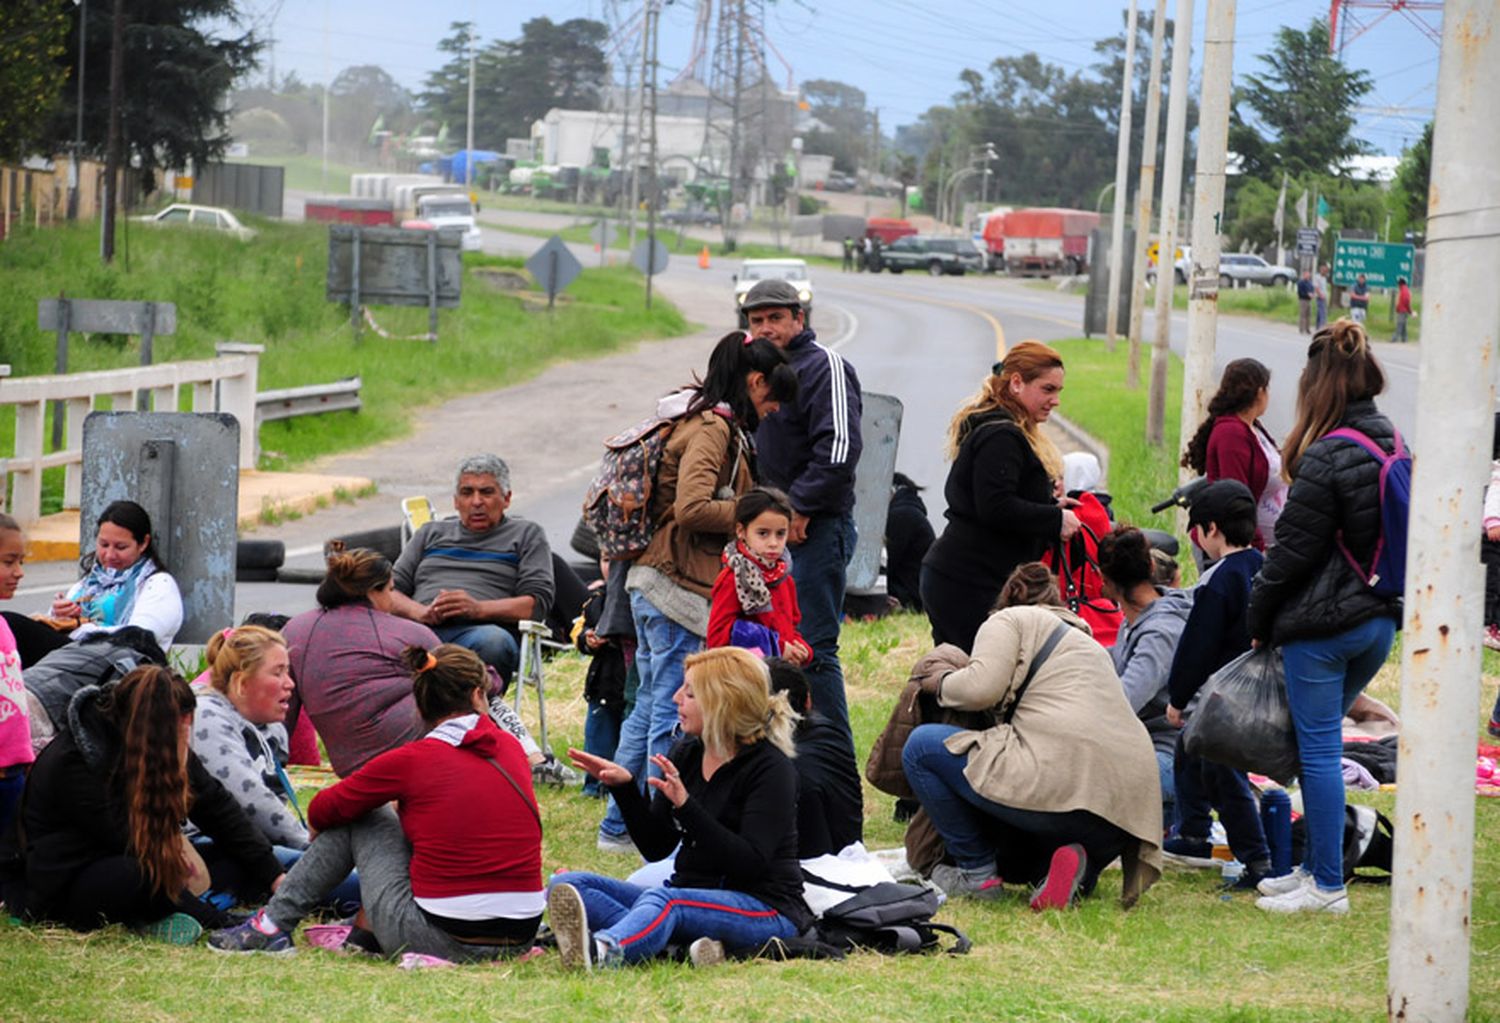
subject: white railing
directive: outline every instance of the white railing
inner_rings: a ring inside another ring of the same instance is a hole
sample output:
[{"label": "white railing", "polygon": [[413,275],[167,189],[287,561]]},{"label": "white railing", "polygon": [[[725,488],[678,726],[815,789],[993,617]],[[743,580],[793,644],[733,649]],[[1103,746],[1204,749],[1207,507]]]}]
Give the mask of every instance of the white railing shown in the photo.
[{"label": "white railing", "polygon": [[[158,411],[178,411],[181,388],[192,387],[192,412],[223,412],[233,415],[240,423],[239,468],[254,469],[255,461],[258,360],[264,349],[262,345],[223,343],[216,347],[218,358],[134,368],[55,375],[0,379],[0,406],[14,406],[16,416],[14,455],[0,460],[0,497],[4,496],[6,475],[13,479],[8,512],[25,526],[41,518],[42,470],[65,466],[63,508],[80,507],[84,419],[107,397],[115,411],[135,410],[138,391],[149,395],[150,406]],[[66,429],[63,449],[45,453],[47,403],[60,401],[65,408]]]}]

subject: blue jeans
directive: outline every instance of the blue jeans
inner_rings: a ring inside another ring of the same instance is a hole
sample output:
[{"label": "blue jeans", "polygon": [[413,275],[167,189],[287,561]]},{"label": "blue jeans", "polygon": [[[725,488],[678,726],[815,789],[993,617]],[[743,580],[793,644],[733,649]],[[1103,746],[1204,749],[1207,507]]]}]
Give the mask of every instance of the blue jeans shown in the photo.
[{"label": "blue jeans", "polygon": [[1174,759],[1177,833],[1184,838],[1208,841],[1211,827],[1211,811],[1216,810],[1224,827],[1230,848],[1236,859],[1247,866],[1264,866],[1270,858],[1258,804],[1246,774],[1233,768],[1188,755],[1179,736]]},{"label": "blue jeans", "polygon": [[851,749],[853,744],[843,677],[838,655],[838,643],[843,611],[847,567],[853,555],[857,537],[851,513],[836,516],[818,516],[810,520],[805,541],[791,549],[792,572],[801,613],[800,632],[812,647],[813,662],[803,670],[808,680],[813,706],[849,738]]},{"label": "blue jeans", "polygon": [[1158,764],[1159,774],[1159,781],[1161,786],[1164,822],[1172,822],[1175,818],[1175,808],[1176,790],[1174,778],[1174,757],[1172,753],[1156,750],[1155,753]]},{"label": "blue jeans", "polygon": [[[602,702],[589,702],[584,727],[584,750],[589,753],[609,760],[615,757],[619,742],[622,719],[621,708],[609,706]],[[587,795],[603,798],[605,794],[602,784],[591,776],[585,775],[582,790]]]},{"label": "blue jeans", "polygon": [[466,647],[476,653],[484,663],[493,667],[507,683],[512,677],[519,662],[519,646],[516,637],[500,625],[482,623],[472,624],[440,625],[433,628],[434,633],[444,642]]},{"label": "blue jeans", "polygon": [[1316,301],[1316,316],[1315,329],[1320,329],[1326,325],[1328,317],[1327,314],[1327,300],[1319,297]]},{"label": "blue jeans", "polygon": [[921,805],[944,840],[947,851],[960,868],[978,870],[995,867],[1015,881],[1032,881],[1044,874],[1053,851],[1072,842],[1083,845],[1089,859],[1081,891],[1091,891],[1100,870],[1122,852],[1129,837],[1121,828],[1086,810],[1054,812],[1018,809],[993,802],[976,792],[964,775],[968,755],[952,754],[944,744],[949,737],[965,729],[943,724],[923,724],[912,731],[902,752],[903,770]]},{"label": "blue jeans", "polygon": [[[631,772],[639,788],[645,793],[647,778],[660,775],[648,758],[669,752],[678,723],[677,711],[673,698],[683,679],[683,660],[703,647],[703,639],[665,616],[638,591],[630,591],[630,601],[637,637],[635,664],[639,678],[634,707],[622,726],[614,760],[620,766]],[[614,837],[623,836],[626,831],[624,820],[612,798],[600,829],[601,833]]]},{"label": "blue jeans", "polygon": [[1286,643],[1282,649],[1288,701],[1297,737],[1301,768],[1300,774],[1307,831],[1307,850],[1304,865],[1322,890],[1343,888],[1343,841],[1345,818],[1345,791],[1341,767],[1343,716],[1385,661],[1393,643],[1396,621],[1380,616],[1333,636]]},{"label": "blue jeans", "polygon": [[581,872],[555,874],[550,884],[566,883],[575,886],[583,900],[590,935],[620,947],[626,962],[635,962],[658,955],[670,943],[685,945],[702,936],[717,939],[729,948],[756,948],[772,938],[794,938],[799,931],[792,921],[753,896],[731,890],[664,887],[645,888],[612,878]]}]

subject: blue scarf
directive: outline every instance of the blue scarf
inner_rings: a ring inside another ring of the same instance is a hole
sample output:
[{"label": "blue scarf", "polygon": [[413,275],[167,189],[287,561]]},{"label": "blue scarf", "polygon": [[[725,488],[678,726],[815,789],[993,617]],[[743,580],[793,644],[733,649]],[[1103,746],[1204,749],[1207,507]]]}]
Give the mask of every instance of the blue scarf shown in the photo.
[{"label": "blue scarf", "polygon": [[108,569],[96,563],[73,588],[69,596],[82,607],[84,618],[96,624],[107,627],[118,625],[128,621],[140,587],[157,568],[150,558],[144,554],[136,563],[125,569]]}]

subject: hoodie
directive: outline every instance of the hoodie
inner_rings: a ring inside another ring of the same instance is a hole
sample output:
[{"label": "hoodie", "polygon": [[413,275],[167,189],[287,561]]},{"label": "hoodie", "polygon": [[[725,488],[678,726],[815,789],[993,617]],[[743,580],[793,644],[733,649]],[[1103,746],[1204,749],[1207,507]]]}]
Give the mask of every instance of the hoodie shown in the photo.
[{"label": "hoodie", "polygon": [[1193,592],[1185,590],[1158,589],[1159,597],[1131,624],[1123,626],[1110,653],[1128,701],[1139,719],[1144,723],[1157,751],[1172,753],[1178,732],[1165,717],[1170,697],[1168,682],[1175,653],[1193,607]]},{"label": "hoodie", "polygon": [[308,809],[309,825],[317,831],[348,825],[388,802],[395,801],[402,828],[412,847],[410,873],[412,892],[418,903],[478,895],[509,895],[489,905],[506,907],[488,915],[522,917],[541,913],[543,903],[541,869],[541,831],[527,758],[517,739],[499,729],[488,716],[472,714],[446,720],[420,739],[377,756],[347,778],[316,795]]}]

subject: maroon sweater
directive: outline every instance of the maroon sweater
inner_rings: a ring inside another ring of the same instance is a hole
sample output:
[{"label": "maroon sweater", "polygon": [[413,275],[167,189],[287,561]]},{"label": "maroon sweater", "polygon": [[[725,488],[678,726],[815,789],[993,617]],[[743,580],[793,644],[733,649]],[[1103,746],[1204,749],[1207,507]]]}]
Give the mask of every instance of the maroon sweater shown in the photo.
[{"label": "maroon sweater", "polygon": [[[346,825],[387,802],[396,801],[401,826],[412,846],[410,872],[413,895],[421,899],[504,892],[537,892],[541,890],[541,827],[536,814],[529,762],[518,742],[482,714],[457,746],[430,735],[377,756],[347,778],[316,795],[308,808],[308,823],[317,831]],[[486,758],[494,758],[520,789],[520,793],[506,782]]]},{"label": "maroon sweater", "polygon": [[[1268,482],[1269,462],[1251,427],[1236,414],[1225,414],[1216,418],[1208,440],[1204,474],[1210,480],[1231,479],[1245,482],[1257,504]],[[1264,541],[1257,529],[1253,547],[1264,551]],[[1256,429],[1265,432],[1257,420]]]}]

